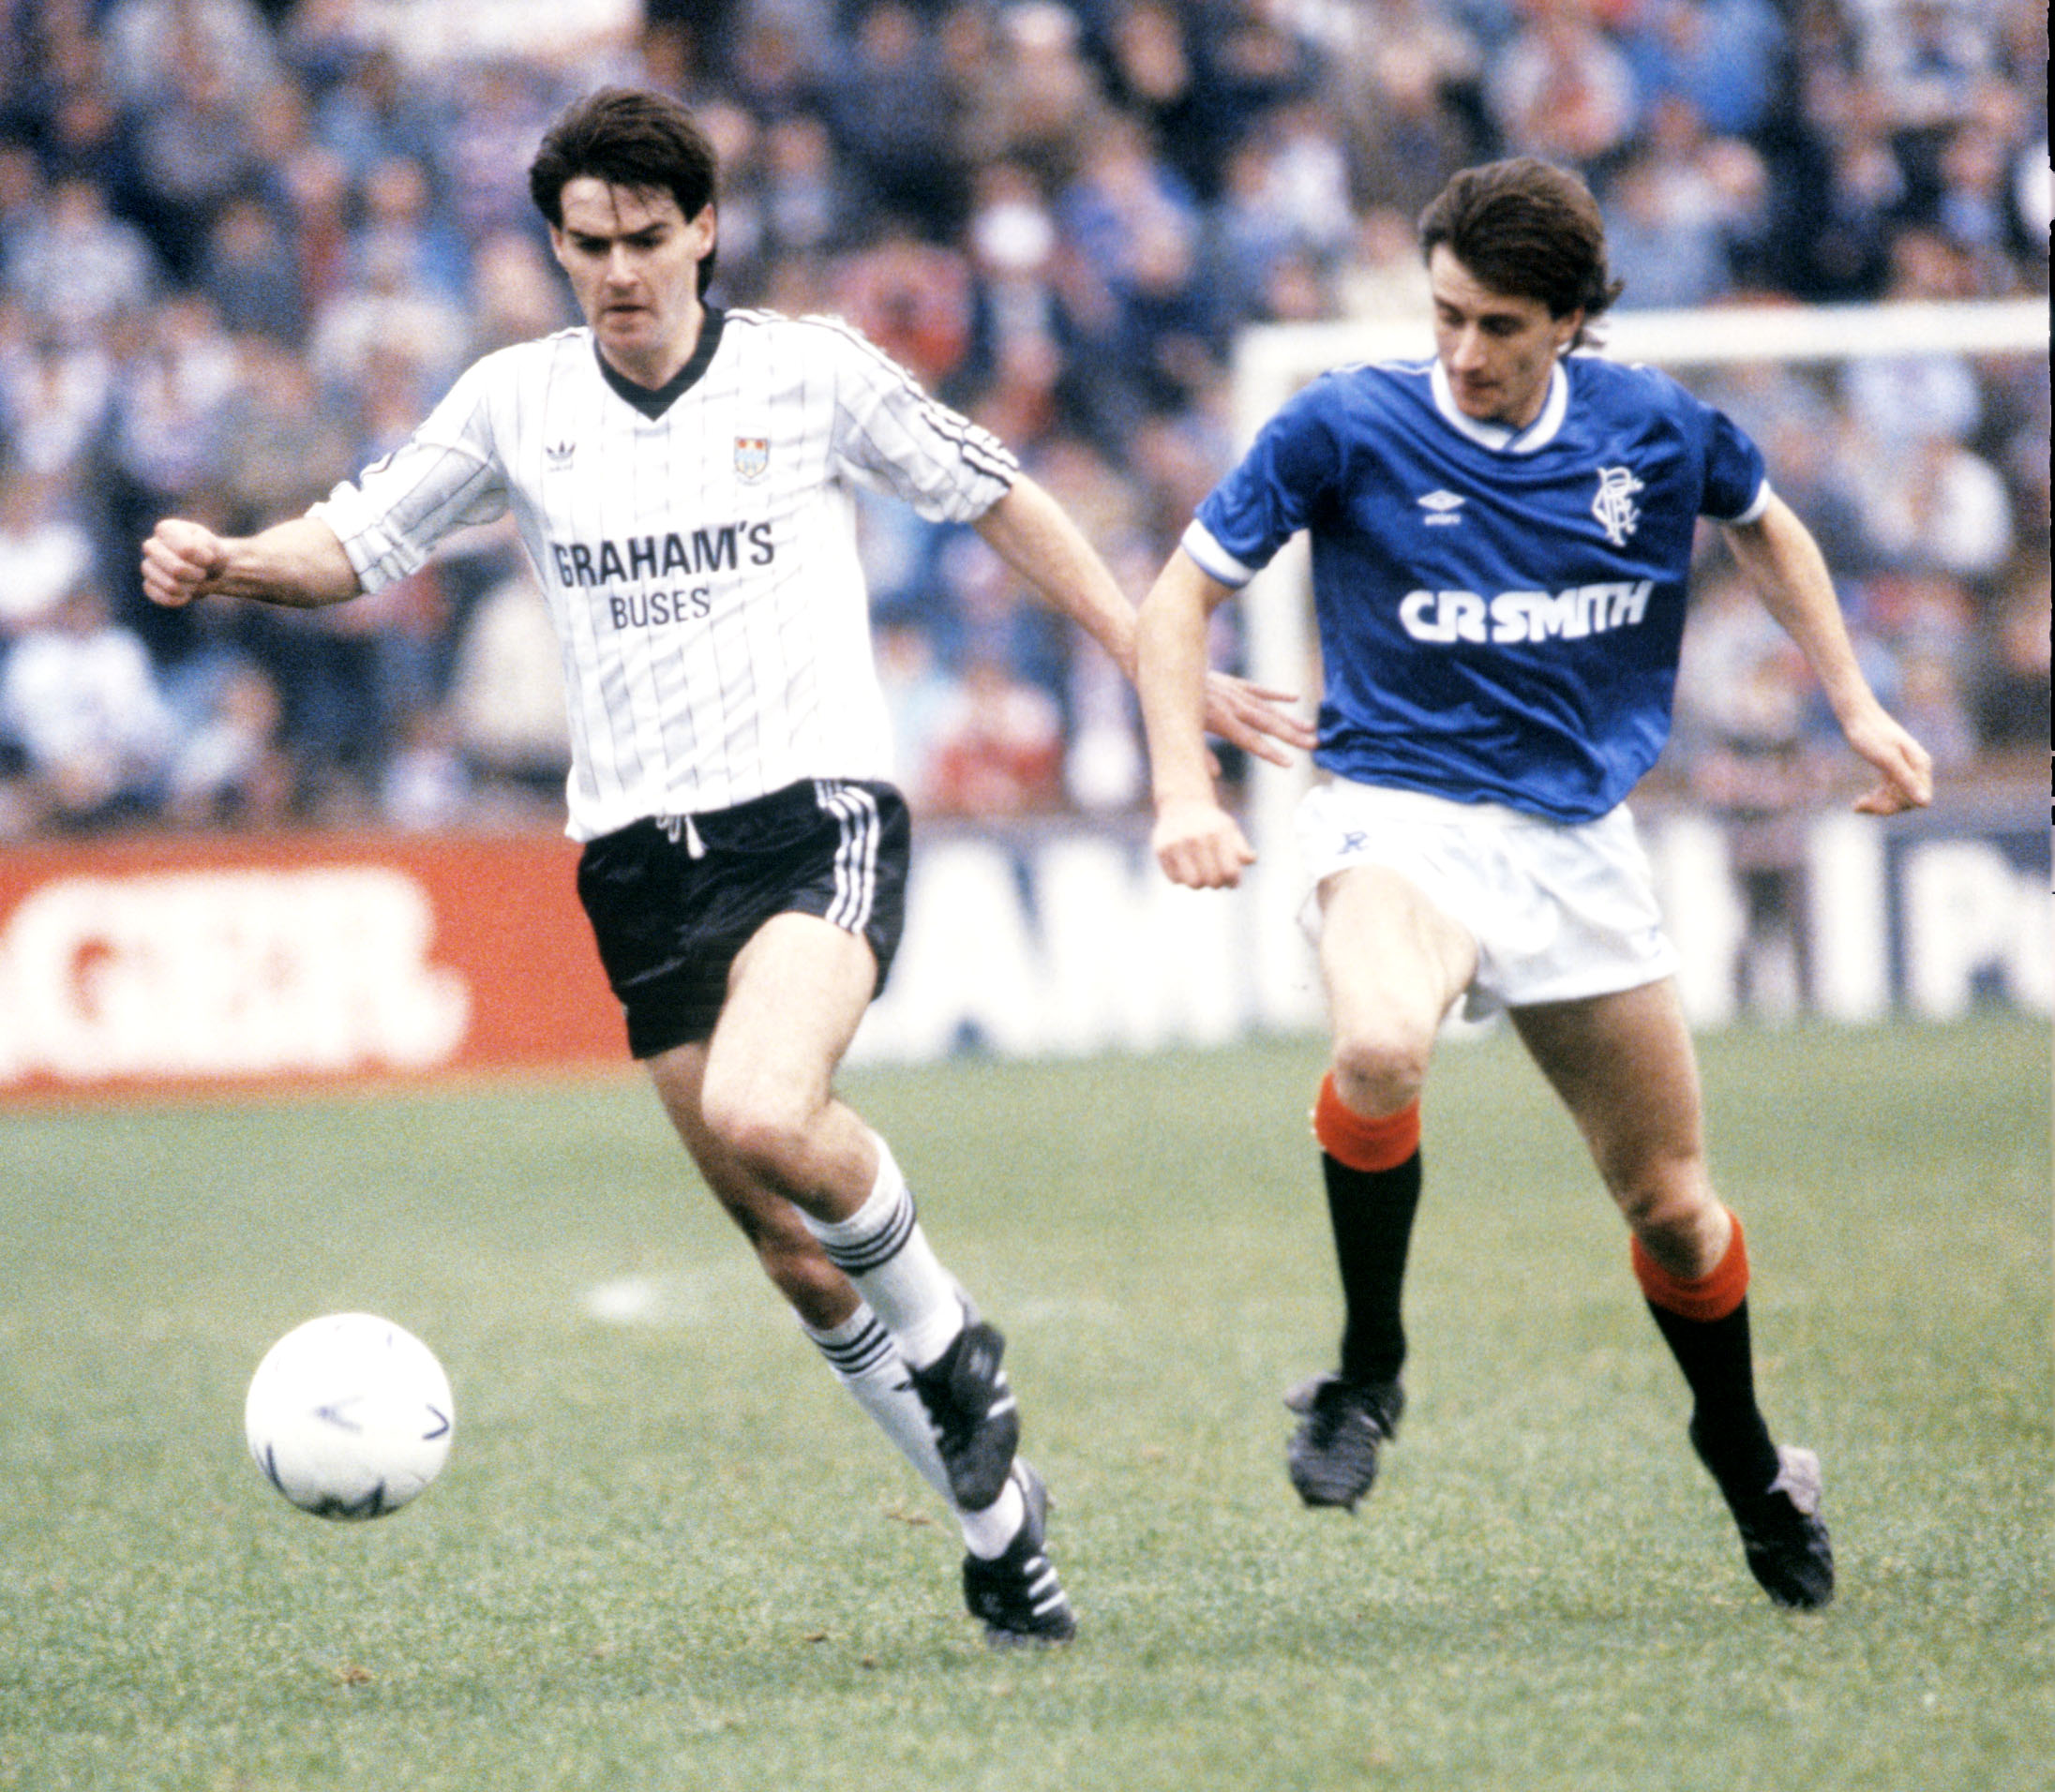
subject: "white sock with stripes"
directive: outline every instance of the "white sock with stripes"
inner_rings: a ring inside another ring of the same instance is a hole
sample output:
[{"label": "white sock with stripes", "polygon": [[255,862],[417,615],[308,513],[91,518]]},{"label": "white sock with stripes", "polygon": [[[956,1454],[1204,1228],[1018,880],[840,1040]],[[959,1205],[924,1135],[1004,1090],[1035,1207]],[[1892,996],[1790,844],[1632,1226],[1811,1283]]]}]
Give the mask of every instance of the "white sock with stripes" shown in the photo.
[{"label": "white sock with stripes", "polygon": [[874,1187],[862,1205],[845,1220],[831,1222],[804,1215],[805,1222],[832,1262],[850,1278],[890,1334],[908,1363],[922,1368],[938,1361],[963,1328],[966,1309],[956,1283],[940,1265],[919,1223],[912,1195],[886,1142],[874,1134],[879,1158]]},{"label": "white sock with stripes", "polygon": [[907,1366],[890,1335],[868,1306],[861,1304],[849,1318],[830,1331],[818,1331],[802,1322],[802,1329],[820,1351],[833,1374],[859,1405],[950,1507],[959,1523],[968,1550],[987,1561],[1001,1554],[1020,1528],[1025,1510],[1019,1487],[1010,1481],[995,1504],[971,1514],[955,1507],[926,1409],[912,1385]]}]

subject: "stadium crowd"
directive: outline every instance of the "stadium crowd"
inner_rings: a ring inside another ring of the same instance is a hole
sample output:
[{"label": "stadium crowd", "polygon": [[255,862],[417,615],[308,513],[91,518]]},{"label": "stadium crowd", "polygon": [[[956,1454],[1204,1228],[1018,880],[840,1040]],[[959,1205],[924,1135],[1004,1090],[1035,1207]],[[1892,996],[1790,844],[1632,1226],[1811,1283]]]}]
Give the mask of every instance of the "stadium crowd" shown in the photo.
[{"label": "stadium crowd", "polygon": [[[948,401],[991,426],[1074,515],[1137,597],[1234,449],[1225,406],[1231,343],[1252,322],[1426,315],[1412,218],[1458,166],[1528,152],[1581,170],[1601,198],[1627,306],[2032,295],[2048,291],[2047,33],[2041,0],[0,0],[8,52],[0,68],[0,839],[161,820],[202,828],[305,819],[425,827],[555,807],[565,754],[554,643],[509,530],[480,531],[396,590],[330,612],[147,605],[136,580],[136,544],[168,513],[243,532],[302,508],[392,445],[477,354],[574,320],[524,178],[545,122],[573,95],[608,81],[656,83],[687,98],[710,127],[728,170],[714,302],[846,315]],[[2039,754],[2049,735],[2049,389],[2042,357],[1857,359],[1825,369],[1762,365],[1694,379],[1763,442],[1778,486],[1825,545],[1880,693],[1953,774]],[[1123,809],[1144,795],[1132,700],[1111,664],[1025,599],[975,536],[882,504],[863,516],[879,643],[908,798],[931,814]],[[1701,579],[1667,776],[1735,814],[1783,807],[1808,788],[1831,731],[1762,611],[1713,563]]]}]

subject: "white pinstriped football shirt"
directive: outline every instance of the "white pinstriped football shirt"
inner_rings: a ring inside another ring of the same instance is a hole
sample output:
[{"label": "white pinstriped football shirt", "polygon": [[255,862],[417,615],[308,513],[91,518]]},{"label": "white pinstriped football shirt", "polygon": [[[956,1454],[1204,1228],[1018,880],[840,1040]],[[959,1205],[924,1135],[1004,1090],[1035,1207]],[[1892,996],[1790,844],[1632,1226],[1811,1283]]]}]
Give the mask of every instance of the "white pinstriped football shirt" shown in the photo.
[{"label": "white pinstriped football shirt", "polygon": [[1010,489],[1018,463],[994,437],[927,396],[905,371],[838,320],[709,308],[696,355],[662,393],[636,387],[603,364],[589,329],[573,329],[488,355],[468,370],[405,444],[313,508],[335,530],[368,591],[417,570],[448,531],[512,513],[546,593],[561,643],[572,730],[567,832],[583,842],[643,818],[723,809],[805,778],[889,779],[891,737],[871,649],[867,595],[856,549],[852,486],[858,483],[903,500],[929,520],[974,521]]}]

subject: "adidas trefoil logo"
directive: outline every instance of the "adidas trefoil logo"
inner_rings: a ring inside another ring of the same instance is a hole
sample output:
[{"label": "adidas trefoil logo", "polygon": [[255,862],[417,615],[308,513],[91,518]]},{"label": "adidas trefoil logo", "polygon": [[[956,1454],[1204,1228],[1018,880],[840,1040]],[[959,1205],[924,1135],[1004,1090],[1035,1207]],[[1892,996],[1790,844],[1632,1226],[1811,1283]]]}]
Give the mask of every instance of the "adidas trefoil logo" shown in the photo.
[{"label": "adidas trefoil logo", "polygon": [[1427,513],[1424,519],[1428,526],[1452,526],[1462,521],[1459,513],[1465,500],[1462,496],[1444,489],[1438,489],[1420,498],[1418,501],[1421,509]]},{"label": "adidas trefoil logo", "polygon": [[548,467],[551,470],[562,470],[569,467],[574,457],[576,446],[574,441],[566,441],[560,443],[546,444],[546,458]]}]

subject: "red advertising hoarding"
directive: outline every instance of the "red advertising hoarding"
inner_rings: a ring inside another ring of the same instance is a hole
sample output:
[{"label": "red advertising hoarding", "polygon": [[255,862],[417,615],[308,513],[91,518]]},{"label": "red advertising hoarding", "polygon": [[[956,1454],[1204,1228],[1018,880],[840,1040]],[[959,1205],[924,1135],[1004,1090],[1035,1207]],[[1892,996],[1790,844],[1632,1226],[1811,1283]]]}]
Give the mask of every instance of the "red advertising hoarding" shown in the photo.
[{"label": "red advertising hoarding", "polygon": [[0,1099],[375,1080],[463,1072],[626,1065],[623,1032],[574,889],[577,847],[558,835],[464,837],[289,835],[126,841],[0,850]]}]

